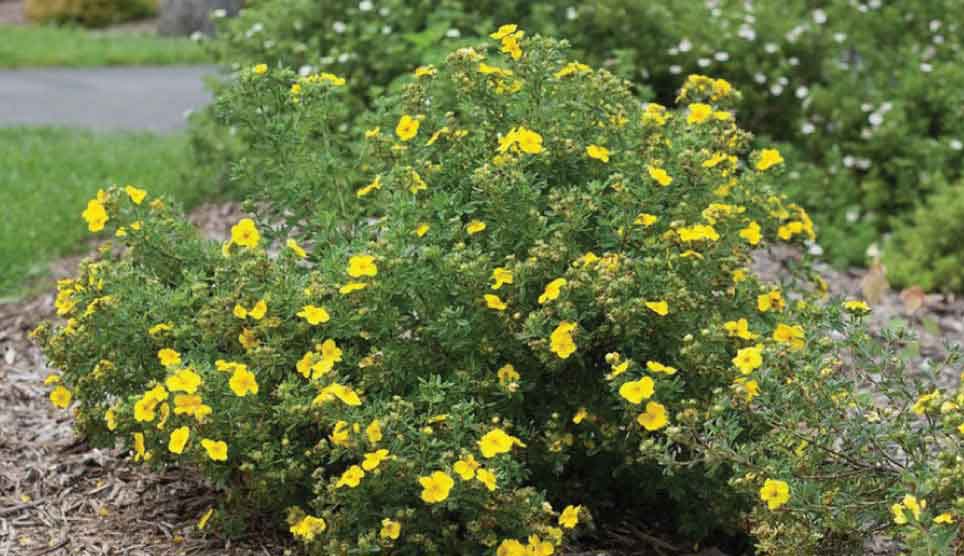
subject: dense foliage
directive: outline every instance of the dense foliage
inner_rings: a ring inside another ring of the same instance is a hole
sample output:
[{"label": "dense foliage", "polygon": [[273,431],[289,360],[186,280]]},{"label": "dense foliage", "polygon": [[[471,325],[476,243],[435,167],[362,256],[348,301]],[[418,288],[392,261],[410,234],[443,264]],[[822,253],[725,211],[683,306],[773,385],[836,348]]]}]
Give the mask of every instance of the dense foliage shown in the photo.
[{"label": "dense foliage", "polygon": [[[910,372],[896,350],[909,340],[897,331],[873,341],[862,326],[866,303],[824,299],[805,264],[777,284],[763,283],[748,267],[755,249],[814,240],[810,216],[776,190],[788,170],[779,149],[755,148],[730,109],[741,97],[728,81],[695,75],[682,82],[678,109],[638,102],[629,85],[610,73],[578,62],[559,43],[503,25],[487,46],[459,49],[437,64],[415,68],[412,81],[363,118],[364,133],[344,127],[348,82],[332,73],[303,74],[262,64],[244,68],[219,100],[219,111],[260,152],[238,164],[234,175],[262,191],[223,246],[207,242],[165,201],[133,186],[100,192],[83,213],[91,231],[117,235],[75,279],[61,282],[56,303],[64,325],[43,325],[35,332],[55,368],[50,399],[61,408],[75,404],[76,421],[94,442],[129,446],[136,459],[158,464],[193,462],[228,492],[225,506],[201,519],[230,526],[245,510],[272,514],[315,554],[555,554],[563,544],[626,520],[675,531],[691,540],[748,533],[762,554],[855,554],[874,533],[897,539],[914,555],[950,553],[964,512],[963,394],[956,373],[952,384]],[[946,377],[958,362],[954,356],[932,371]]]},{"label": "dense foliage", "polygon": [[438,62],[450,48],[474,44],[491,26],[513,20],[533,33],[565,35],[575,48],[574,57],[644,84],[636,94],[667,104],[673,101],[681,78],[689,73],[710,73],[727,79],[745,94],[737,108],[746,128],[768,141],[780,142],[794,169],[783,177],[783,188],[814,213],[822,238],[822,248],[837,262],[863,262],[866,248],[934,189],[935,182],[957,180],[964,157],[964,53],[961,48],[963,14],[957,0],[919,0],[900,2],[833,0],[818,4],[803,0],[752,3],[741,0],[690,2],[615,0],[577,4],[555,1],[463,1],[459,0],[373,1],[262,0],[223,24],[214,47],[224,62],[238,68],[258,63],[334,73],[348,78],[349,96],[359,107],[407,81],[414,66]]},{"label": "dense foliage", "polygon": [[76,24],[88,27],[100,27],[146,17],[156,13],[158,7],[157,0],[25,0],[24,7],[24,13],[30,21],[41,23],[65,23]]}]

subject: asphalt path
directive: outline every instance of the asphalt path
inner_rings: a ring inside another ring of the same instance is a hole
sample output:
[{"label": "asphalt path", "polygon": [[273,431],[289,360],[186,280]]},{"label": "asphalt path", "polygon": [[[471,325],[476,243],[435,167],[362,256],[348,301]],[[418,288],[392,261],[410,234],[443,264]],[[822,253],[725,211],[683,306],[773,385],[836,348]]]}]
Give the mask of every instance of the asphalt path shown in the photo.
[{"label": "asphalt path", "polygon": [[55,68],[8,70],[0,71],[0,126],[36,125],[77,127],[98,130],[142,130],[158,132],[172,132],[185,127],[187,114],[202,107],[211,101],[211,94],[205,90],[202,77],[217,74],[214,66],[160,66],[156,67],[114,67],[81,69]]}]

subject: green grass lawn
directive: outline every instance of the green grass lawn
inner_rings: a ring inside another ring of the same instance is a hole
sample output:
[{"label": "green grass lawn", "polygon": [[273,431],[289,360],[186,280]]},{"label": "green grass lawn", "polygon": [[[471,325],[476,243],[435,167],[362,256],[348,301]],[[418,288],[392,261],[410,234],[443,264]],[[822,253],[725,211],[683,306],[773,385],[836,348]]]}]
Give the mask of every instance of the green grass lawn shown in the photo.
[{"label": "green grass lawn", "polygon": [[189,145],[184,135],[157,135],[146,133],[98,133],[58,128],[0,128],[0,270],[0,298],[16,296],[29,283],[47,275],[47,263],[57,257],[77,252],[91,236],[80,215],[89,199],[101,188],[116,184],[134,184],[146,189],[152,194],[171,194],[178,202],[191,206],[211,193],[183,174],[188,167]]},{"label": "green grass lawn", "polygon": [[211,62],[210,58],[201,45],[187,38],[172,38],[122,31],[93,31],[69,27],[0,25],[0,68],[51,66],[79,67],[84,66],[186,64]]}]

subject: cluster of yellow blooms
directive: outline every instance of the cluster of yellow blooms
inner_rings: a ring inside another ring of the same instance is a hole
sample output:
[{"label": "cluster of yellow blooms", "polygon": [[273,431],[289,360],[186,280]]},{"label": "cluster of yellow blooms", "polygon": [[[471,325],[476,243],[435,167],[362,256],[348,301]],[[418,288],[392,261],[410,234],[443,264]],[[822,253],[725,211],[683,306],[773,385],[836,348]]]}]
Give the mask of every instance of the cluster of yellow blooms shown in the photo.
[{"label": "cluster of yellow blooms", "polygon": [[[165,430],[172,414],[180,425],[167,433],[167,451],[178,456],[192,449],[192,438],[214,414],[212,395],[229,391],[237,398],[259,396],[258,378],[245,362],[216,360],[216,373],[205,374],[200,362],[185,361],[173,347],[164,347],[155,354],[166,376],[161,383],[149,383],[133,404],[133,418],[139,431],[133,433],[134,460],[149,461],[154,455],[146,449],[147,433]],[[688,365],[674,355],[641,357],[639,362],[615,350],[605,355],[607,385],[635,420],[634,430],[644,435],[672,432],[671,422],[682,424],[684,413],[676,413],[668,385],[686,375]],[[440,504],[470,488],[482,493],[498,491],[500,484],[499,458],[527,445],[501,427],[489,427],[471,449],[463,448],[413,474],[419,500],[429,505]],[[763,218],[751,219],[745,206],[717,201],[696,213],[703,221],[679,220],[635,210],[627,220],[649,232],[666,226],[660,237],[693,263],[727,241],[755,247],[764,240]],[[731,387],[749,407],[760,392],[760,378],[766,359],[804,349],[808,337],[803,325],[777,321],[769,331],[741,316],[721,324],[736,372]],[[550,315],[538,341],[543,357],[556,363],[587,353],[586,321],[565,312],[555,313],[581,285],[578,278],[551,273],[538,282],[537,308]],[[322,335],[298,360],[293,370],[313,388],[311,407],[340,408],[366,406],[365,388],[336,382],[336,366],[353,357],[350,343]],[[337,476],[330,478],[329,492],[350,493],[397,464],[399,454],[379,445],[383,438],[382,423],[376,418],[368,424],[338,420],[326,432],[331,446],[354,447],[353,434],[369,442]],[[656,103],[645,104],[641,116],[644,127],[685,126],[697,133],[733,119],[733,114],[697,100],[718,101],[737,94],[727,81],[693,74],[684,85],[677,100],[689,102],[682,116]],[[235,300],[232,315],[242,326],[238,340],[250,356],[266,321],[286,319],[303,331],[329,330],[334,304],[299,303],[294,315],[279,315],[277,299],[268,294]],[[549,132],[544,136],[514,120],[499,128],[498,144],[486,146],[496,168],[513,161],[540,161],[558,149]],[[506,319],[520,303],[514,295],[527,295],[519,277],[524,275],[512,261],[482,266],[490,288],[472,301],[489,316]],[[497,556],[550,556],[562,542],[563,530],[578,526],[581,506],[567,506],[558,517],[558,526],[541,529],[524,540],[505,538],[496,547]],[[341,296],[372,290],[394,268],[373,254],[351,254],[335,285]],[[739,188],[735,176],[740,163],[727,146],[701,150],[692,168],[720,179],[707,188],[721,198]],[[398,172],[384,172],[353,192],[361,204],[385,194],[381,187],[399,176],[412,195],[429,188],[433,166],[411,161]],[[813,225],[804,209],[771,197],[765,208],[780,224],[775,235],[782,240],[814,237]],[[688,300],[666,287],[636,302],[644,323],[670,322],[683,313]],[[643,159],[645,185],[659,192],[673,192],[690,179],[685,170],[659,155]],[[618,166],[631,152],[601,139],[574,144],[582,165],[596,170]],[[394,154],[415,148],[420,131],[424,140],[432,121],[414,112],[400,115],[392,134],[385,134]],[[245,217],[232,227],[230,239],[221,246],[224,257],[260,248],[262,236],[254,220]],[[512,70],[478,61],[471,66],[500,94],[517,92],[524,84]],[[622,253],[585,253],[573,261],[571,255],[560,261],[572,268],[610,274],[626,259]],[[309,543],[329,529],[323,517],[298,512],[290,517],[290,533]],[[758,490],[759,498],[770,510],[777,511],[792,499],[789,483],[769,477]],[[110,196],[101,190],[81,214],[92,232],[101,231],[109,220]],[[788,322],[785,299],[779,288],[755,293],[757,312]],[[523,32],[514,25],[504,25],[491,35],[510,59],[521,60]],[[75,281],[62,282],[55,302],[59,316],[69,316],[76,310],[76,297],[87,286]],[[785,163],[778,149],[763,149],[753,155],[747,172],[755,176]],[[897,524],[919,519],[927,503],[908,495],[891,509]],[[485,241],[498,223],[479,218],[458,223],[455,232]],[[230,446],[223,440],[205,437],[196,442],[211,462],[227,462]],[[344,85],[344,80],[328,73],[299,78],[289,93],[297,101],[308,84]],[[523,377],[511,362],[502,362],[495,375],[504,391],[516,392]],[[576,61],[553,70],[555,80],[576,80],[593,75],[593,69]],[[400,538],[405,517],[381,519],[378,538],[389,543]],[[58,407],[68,408],[73,393],[53,375],[47,382],[55,385],[49,399]],[[156,347],[177,345],[164,339],[176,326],[164,321],[147,330]],[[437,128],[426,141],[427,146],[469,133],[452,125]],[[940,391],[922,395],[911,410],[922,416],[940,401]],[[294,239],[286,240],[287,257],[308,258],[308,252]],[[110,431],[118,429],[119,405],[105,412],[104,421]],[[147,192],[128,185],[124,190],[134,205],[142,204]],[[863,301],[847,301],[843,307],[856,315],[870,310]],[[581,406],[571,420],[575,424],[597,419]],[[415,78],[428,80],[438,72],[430,65],[416,69]],[[413,234],[420,238],[429,233],[430,225],[420,221]],[[734,285],[746,279],[747,269],[731,271]],[[255,76],[267,75],[269,67],[262,63],[249,70]],[[86,308],[89,312],[111,301],[107,295]],[[366,140],[383,137],[378,127],[365,132]],[[617,128],[626,123],[617,113],[608,121]],[[950,523],[950,513],[934,517],[934,523]],[[364,369],[374,356],[368,355],[358,365]],[[611,188],[622,191],[622,181]],[[660,134],[658,142],[671,142]]]}]

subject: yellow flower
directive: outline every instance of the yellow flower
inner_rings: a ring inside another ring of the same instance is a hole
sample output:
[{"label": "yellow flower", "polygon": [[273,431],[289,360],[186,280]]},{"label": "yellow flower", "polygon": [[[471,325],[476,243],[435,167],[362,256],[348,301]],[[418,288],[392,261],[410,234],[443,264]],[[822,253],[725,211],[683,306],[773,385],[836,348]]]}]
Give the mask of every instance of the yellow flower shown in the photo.
[{"label": "yellow flower", "polygon": [[231,242],[242,247],[253,248],[258,246],[261,237],[253,220],[248,218],[244,218],[231,228]]},{"label": "yellow flower", "polygon": [[481,454],[486,458],[491,458],[503,453],[509,452],[513,446],[525,447],[525,444],[518,438],[510,435],[500,428],[496,428],[484,435],[478,442]]},{"label": "yellow flower", "polygon": [[366,471],[373,471],[379,466],[382,461],[386,460],[389,456],[389,451],[386,449],[379,449],[374,452],[366,453],[361,467]]},{"label": "yellow flower", "polygon": [[666,107],[657,103],[650,102],[646,104],[642,119],[644,123],[650,123],[659,126],[664,126],[669,116]]},{"label": "yellow flower", "polygon": [[165,348],[158,351],[157,355],[160,362],[164,367],[173,367],[181,364],[181,358],[178,352],[169,348]]},{"label": "yellow flower", "polygon": [[485,230],[487,226],[486,226],[485,222],[476,219],[469,222],[467,226],[466,225],[466,230],[469,235],[473,235]]},{"label": "yellow flower", "polygon": [[665,187],[670,185],[674,179],[663,168],[650,165],[647,165],[647,171],[650,177],[654,180],[661,186]]},{"label": "yellow flower", "polygon": [[335,445],[346,447],[349,446],[350,433],[351,431],[347,422],[340,420],[336,422],[336,423],[328,439]]},{"label": "yellow flower", "polygon": [[911,409],[913,413],[919,416],[923,416],[927,412],[928,406],[931,402],[940,398],[940,390],[935,390],[930,393],[921,395],[915,402]]},{"label": "yellow flower", "polygon": [[540,154],[543,150],[542,143],[543,139],[540,134],[524,127],[518,127],[511,130],[504,136],[500,138],[499,152],[506,152],[513,146],[517,146],[521,151],[527,154]]},{"label": "yellow flower", "polygon": [[367,288],[368,284],[363,282],[350,282],[339,288],[339,293],[343,295],[347,295],[360,290]]},{"label": "yellow flower", "polygon": [[328,322],[330,319],[329,313],[322,307],[311,305],[307,305],[296,315],[304,318],[312,326]]},{"label": "yellow flower", "polygon": [[689,105],[689,112],[687,118],[687,124],[699,124],[703,123],[709,119],[713,113],[712,107],[703,103],[694,103]]},{"label": "yellow flower", "polygon": [[572,418],[572,422],[575,424],[579,424],[589,416],[588,410],[584,407],[580,407],[577,411]]},{"label": "yellow flower", "polygon": [[257,321],[262,319],[265,315],[267,311],[267,305],[265,300],[261,299],[256,302],[256,303],[248,312],[248,317],[249,317]]},{"label": "yellow flower", "polygon": [[499,296],[491,294],[485,294],[483,297],[486,304],[487,308],[493,309],[497,311],[503,311],[507,308],[507,304],[501,300]]},{"label": "yellow flower", "polygon": [[151,453],[145,450],[145,438],[143,433],[139,432],[133,434],[133,446],[135,453],[134,462],[143,461],[149,461],[151,458]]},{"label": "yellow flower", "polygon": [[245,368],[236,368],[229,380],[229,387],[236,396],[244,397],[248,394],[258,395],[259,388],[254,374],[249,371]]},{"label": "yellow flower", "polygon": [[197,529],[201,530],[205,529],[210,519],[213,515],[215,511],[213,507],[207,510],[199,519],[197,523]]},{"label": "yellow flower", "polygon": [[339,488],[343,486],[347,486],[350,488],[354,488],[358,486],[365,475],[365,473],[363,469],[357,465],[353,465],[347,469],[336,483],[336,488]]},{"label": "yellow flower", "polygon": [[575,528],[579,521],[579,515],[582,508],[581,506],[575,506],[569,505],[564,508],[558,519],[559,526],[570,529]]},{"label": "yellow flower", "polygon": [[739,231],[739,236],[747,241],[751,245],[755,246],[760,242],[762,237],[760,225],[755,221],[751,221],[747,226]]},{"label": "yellow flower", "polygon": [[507,364],[497,370],[497,376],[501,385],[505,385],[519,380],[520,376],[512,364]]},{"label": "yellow flower", "polygon": [[480,481],[489,491],[493,491],[496,489],[497,483],[495,474],[488,470],[483,468],[479,468],[476,473],[476,479]]},{"label": "yellow flower", "polygon": [[417,78],[432,76],[437,75],[437,69],[433,66],[429,65],[427,66],[421,66],[415,69],[414,76]]},{"label": "yellow flower", "polygon": [[321,390],[321,392],[313,399],[312,404],[317,405],[323,404],[333,400],[337,399],[350,406],[358,406],[362,403],[360,398],[354,390],[347,386],[337,383],[332,383]]},{"label": "yellow flower", "polygon": [[459,460],[453,465],[453,469],[458,476],[464,481],[468,481],[474,478],[477,470],[481,467],[480,465],[470,453]]},{"label": "yellow flower", "polygon": [[645,376],[636,381],[629,381],[620,386],[619,391],[620,396],[633,404],[640,404],[644,400],[649,398],[653,395],[655,384],[651,377]]},{"label": "yellow flower", "polygon": [[205,438],[201,440],[201,445],[206,451],[209,458],[214,461],[226,461],[228,448],[227,444],[223,441],[216,441]]},{"label": "yellow flower", "polygon": [[503,267],[498,267],[493,270],[491,277],[493,281],[491,288],[498,291],[504,284],[513,284],[513,275],[512,271]]},{"label": "yellow flower", "polygon": [[187,368],[176,371],[174,375],[168,376],[164,383],[170,392],[185,392],[189,394],[194,394],[202,383],[201,377],[191,369]]},{"label": "yellow flower", "polygon": [[176,429],[170,434],[168,446],[169,451],[175,454],[182,454],[190,436],[190,428],[183,426]]},{"label": "yellow flower", "polygon": [[776,510],[788,502],[790,498],[790,492],[789,485],[782,480],[766,479],[759,492],[761,500],[765,502],[770,510]]},{"label": "yellow flower", "polygon": [[664,427],[668,424],[668,416],[665,406],[657,402],[652,401],[647,403],[644,413],[637,416],[637,423],[649,431],[653,431],[658,430]]},{"label": "yellow flower", "polygon": [[61,385],[57,385],[50,393],[49,398],[54,406],[61,409],[65,409],[70,405],[72,398],[72,394],[70,390]]},{"label": "yellow flower", "polygon": [[859,314],[864,313],[870,312],[870,306],[866,302],[858,300],[850,300],[843,303],[844,308],[848,311]]},{"label": "yellow flower", "polygon": [[301,539],[305,542],[312,542],[318,534],[322,533],[327,529],[327,525],[324,519],[316,517],[310,515],[306,515],[289,529],[292,535]]},{"label": "yellow flower", "polygon": [[286,242],[286,246],[299,258],[305,258],[307,255],[306,251],[300,246],[296,240],[292,238],[288,238]]},{"label": "yellow flower", "polygon": [[899,525],[903,525],[908,523],[907,517],[904,513],[904,509],[903,505],[899,503],[896,503],[891,505],[890,509],[893,516],[893,520],[895,524]]},{"label": "yellow flower", "polygon": [[649,301],[645,302],[645,306],[657,314],[661,316],[666,316],[669,312],[669,307],[666,301],[658,300],[660,301]]},{"label": "yellow flower", "polygon": [[752,401],[759,393],[759,385],[757,381],[752,379],[748,379],[744,377],[739,377],[734,380],[734,385],[740,389],[744,394],[748,402]]},{"label": "yellow flower", "polygon": [[757,307],[760,312],[767,312],[771,310],[778,311],[782,311],[785,307],[785,302],[780,291],[778,290],[773,290],[767,293],[759,295],[757,299]]},{"label": "yellow flower", "polygon": [[173,330],[173,323],[159,323],[149,328],[148,333],[150,336],[155,337],[165,332]]},{"label": "yellow flower", "polygon": [[264,75],[268,70],[268,66],[265,64],[261,63],[254,66],[253,71],[255,74],[260,75]]},{"label": "yellow flower", "polygon": [[546,286],[543,292],[538,299],[538,304],[544,304],[559,297],[561,290],[561,288],[567,285],[567,280],[563,278],[558,278],[553,280],[548,284]]},{"label": "yellow flower", "polygon": [[513,72],[511,70],[489,65],[483,62],[479,64],[478,69],[479,73],[486,75],[493,75],[499,77],[509,77],[513,75]]},{"label": "yellow flower", "polygon": [[673,367],[667,366],[655,361],[647,361],[646,366],[649,371],[656,373],[661,373],[669,375],[674,375],[677,371],[677,369]]},{"label": "yellow flower", "polygon": [[365,131],[365,138],[368,139],[372,139],[378,137],[380,134],[380,128],[378,127],[374,127],[376,128],[369,129]]},{"label": "yellow flower", "polygon": [[684,242],[692,242],[704,240],[712,241],[716,241],[720,239],[718,232],[710,225],[697,224],[687,227],[683,227],[678,230],[679,239]]},{"label": "yellow flower", "polygon": [[569,321],[562,321],[550,335],[550,350],[562,359],[567,359],[570,355],[576,351],[576,346],[572,337],[572,331],[578,326],[574,323]]},{"label": "yellow flower", "polygon": [[386,518],[382,520],[382,526],[379,534],[380,538],[388,540],[396,540],[400,537],[401,526],[400,522]]},{"label": "yellow flower", "polygon": [[952,514],[948,512],[945,512],[938,515],[933,518],[933,523],[938,524],[952,524],[956,522]]},{"label": "yellow flower", "polygon": [[423,501],[430,504],[442,502],[448,498],[451,489],[454,485],[454,481],[447,473],[440,471],[435,471],[431,475],[419,477],[418,481],[423,488],[420,496]]},{"label": "yellow flower", "polygon": [[641,213],[635,218],[634,223],[636,225],[640,225],[644,227],[650,227],[658,221],[658,216],[651,214],[645,213]]},{"label": "yellow flower", "polygon": [[727,321],[723,326],[729,336],[747,340],[752,340],[758,337],[758,335],[751,333],[748,327],[748,322],[746,318],[742,318],[735,321]]},{"label": "yellow flower", "polygon": [[760,156],[755,166],[757,170],[764,171],[776,165],[782,164],[784,161],[783,157],[777,149],[763,149],[760,154]]},{"label": "yellow flower", "polygon": [[112,409],[108,409],[105,413],[104,418],[107,427],[109,431],[114,431],[117,427],[117,419],[116,412]]},{"label": "yellow flower", "polygon": [[799,325],[788,325],[779,323],[773,333],[773,339],[778,342],[790,344],[792,350],[798,350],[804,347],[805,343],[805,333],[803,327]]},{"label": "yellow flower", "polygon": [[516,539],[504,539],[497,548],[496,556],[528,556],[528,552],[526,547]]},{"label": "yellow flower", "polygon": [[198,422],[203,422],[204,418],[212,413],[212,408],[204,403],[201,397],[196,395],[177,395],[174,397],[175,415],[179,415],[184,414],[195,417]]},{"label": "yellow flower", "polygon": [[347,272],[350,277],[357,278],[366,276],[373,277],[377,275],[378,271],[374,256],[369,255],[355,255],[350,257]]},{"label": "yellow flower", "polygon": [[755,346],[739,349],[732,361],[742,374],[747,375],[762,365],[762,343]]},{"label": "yellow flower", "polygon": [[590,158],[594,159],[599,160],[605,163],[608,163],[610,159],[610,151],[604,147],[593,144],[586,148],[586,153]]},{"label": "yellow flower", "polygon": [[140,205],[143,201],[147,194],[145,190],[130,185],[125,186],[125,191],[131,200],[135,205]]},{"label": "yellow flower", "polygon": [[408,141],[414,138],[417,134],[420,125],[419,121],[406,114],[402,116],[397,125],[395,131],[400,140],[404,141]]},{"label": "yellow flower", "polygon": [[97,232],[102,230],[109,219],[109,217],[103,204],[97,200],[89,200],[86,208],[82,213],[82,217],[87,223],[89,232]]},{"label": "yellow flower", "polygon": [[427,234],[430,228],[428,224],[423,223],[418,225],[415,231],[416,237],[422,237]]},{"label": "yellow flower", "polygon": [[366,196],[373,191],[381,188],[381,182],[380,175],[377,175],[369,184],[363,187],[359,188],[356,192],[356,197],[360,198]]},{"label": "yellow flower", "polygon": [[368,440],[372,445],[376,444],[382,440],[383,436],[381,425],[380,421],[374,420],[366,427],[365,432]]},{"label": "yellow flower", "polygon": [[518,26],[515,24],[506,24],[499,27],[497,31],[489,35],[492,39],[500,40],[515,33],[518,29]]},{"label": "yellow flower", "polygon": [[515,60],[518,60],[522,55],[522,51],[518,41],[518,34],[505,37],[502,40],[501,52],[508,54]]},{"label": "yellow flower", "polygon": [[588,65],[577,62],[570,62],[554,74],[555,78],[559,79],[579,73],[587,73],[593,71]]},{"label": "yellow flower", "polygon": [[241,332],[238,337],[239,343],[247,350],[251,349],[258,345],[258,341],[253,331],[247,328],[243,328]]}]

